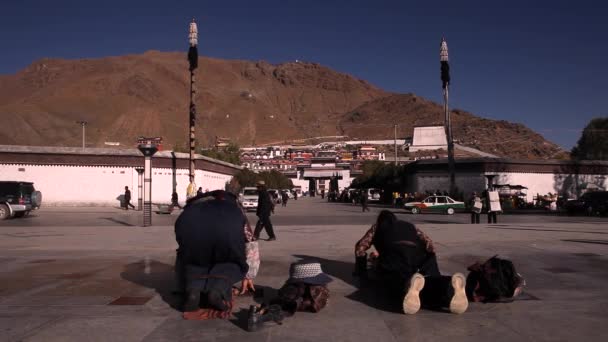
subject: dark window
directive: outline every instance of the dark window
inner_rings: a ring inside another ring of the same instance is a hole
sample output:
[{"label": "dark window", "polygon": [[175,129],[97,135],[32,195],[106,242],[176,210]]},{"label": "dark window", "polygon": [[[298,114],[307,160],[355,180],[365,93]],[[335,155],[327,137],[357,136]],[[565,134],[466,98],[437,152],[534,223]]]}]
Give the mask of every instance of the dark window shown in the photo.
[{"label": "dark window", "polygon": [[0,195],[15,195],[18,191],[18,183],[0,183]]},{"label": "dark window", "polygon": [[21,191],[19,192],[23,195],[30,195],[34,192],[34,188],[33,184],[25,183],[23,184],[21,184],[20,189]]},{"label": "dark window", "polygon": [[442,204],[443,204],[447,203],[447,199],[444,197],[437,197],[437,203]]}]

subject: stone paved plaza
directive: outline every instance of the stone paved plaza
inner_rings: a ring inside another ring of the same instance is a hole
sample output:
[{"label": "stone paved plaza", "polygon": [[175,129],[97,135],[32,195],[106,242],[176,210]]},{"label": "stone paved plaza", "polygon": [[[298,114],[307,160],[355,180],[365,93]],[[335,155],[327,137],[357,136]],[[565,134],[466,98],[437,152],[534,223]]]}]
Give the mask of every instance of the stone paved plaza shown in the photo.
[{"label": "stone paved plaza", "polygon": [[[359,208],[346,204],[329,204],[318,198],[303,198],[285,208],[278,207],[274,219],[278,238],[276,242],[261,242],[262,263],[256,286],[263,288],[264,298],[238,297],[235,314],[230,320],[184,321],[176,309],[176,299],[171,295],[175,244],[172,225],[178,214],[153,217],[154,227],[140,228],[141,212],[127,212],[114,208],[46,208],[25,219],[0,222],[0,341],[277,341],[515,341],[601,341],[608,337],[608,270],[606,266],[608,247],[608,219],[535,215],[502,215],[497,225],[469,225],[467,215],[412,215],[401,212],[399,216],[417,223],[435,241],[441,272],[464,272],[467,265],[497,254],[512,259],[527,281],[526,294],[517,302],[506,304],[472,304],[463,316],[426,310],[410,317],[399,313],[399,305],[376,293],[359,289],[351,274],[354,266],[353,246],[373,221],[380,208],[376,207],[369,213],[361,213]],[[256,333],[244,331],[245,310],[250,303],[270,298],[287,278],[289,263],[311,257],[320,260],[325,271],[332,276],[330,305],[319,314],[299,313],[279,326],[270,326]]]}]

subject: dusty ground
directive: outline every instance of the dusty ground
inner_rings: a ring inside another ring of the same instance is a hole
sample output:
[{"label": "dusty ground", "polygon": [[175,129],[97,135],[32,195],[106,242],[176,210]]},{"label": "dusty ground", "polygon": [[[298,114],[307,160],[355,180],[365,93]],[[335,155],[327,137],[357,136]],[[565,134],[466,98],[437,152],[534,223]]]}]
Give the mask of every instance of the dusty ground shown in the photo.
[{"label": "dusty ground", "polygon": [[243,328],[244,310],[254,298],[239,298],[235,315],[231,319],[199,322],[184,321],[174,307],[177,300],[169,293],[173,287],[172,266],[175,246],[172,225],[176,215],[154,218],[155,227],[138,227],[140,213],[112,209],[54,208],[41,211],[29,219],[0,222],[0,340],[53,341],[165,341],[232,341],[245,338],[249,341],[323,341],[484,340],[507,341],[520,340],[549,341],[604,340],[608,330],[604,324],[608,311],[607,269],[608,220],[526,215],[498,217],[501,223],[495,226],[462,224],[469,218],[465,215],[400,216],[414,219],[436,242],[441,270],[445,273],[461,271],[471,262],[498,254],[512,259],[527,281],[526,296],[521,300],[508,304],[471,304],[467,312],[459,316],[441,312],[422,311],[412,317],[398,313],[398,305],[378,294],[359,289],[352,276],[354,243],[365,231],[377,212],[362,214],[349,205],[328,204],[316,199],[302,199],[286,208],[278,208],[275,218],[278,242],[261,242],[262,266],[255,285],[265,288],[265,297],[269,298],[287,277],[289,263],[304,258],[319,258],[325,270],[335,279],[330,286],[332,294],[329,306],[319,314],[298,314],[280,326],[269,327],[257,333],[248,333]]}]

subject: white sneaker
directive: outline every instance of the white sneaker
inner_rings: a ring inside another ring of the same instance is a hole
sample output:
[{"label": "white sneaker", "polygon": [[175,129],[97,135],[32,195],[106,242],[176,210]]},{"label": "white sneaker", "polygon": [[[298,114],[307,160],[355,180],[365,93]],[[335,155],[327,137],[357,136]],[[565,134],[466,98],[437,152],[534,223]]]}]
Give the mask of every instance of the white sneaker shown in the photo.
[{"label": "white sneaker", "polygon": [[424,288],[425,280],[423,276],[419,273],[415,273],[411,278],[408,290],[403,300],[403,310],[405,314],[414,314],[418,312],[421,306],[420,295],[420,291]]},{"label": "white sneaker", "polygon": [[454,295],[450,302],[449,308],[450,312],[457,314],[462,314],[467,310],[468,306],[468,300],[466,294],[465,288],[466,284],[466,280],[465,276],[461,273],[456,273],[452,276],[451,283],[454,290]]}]

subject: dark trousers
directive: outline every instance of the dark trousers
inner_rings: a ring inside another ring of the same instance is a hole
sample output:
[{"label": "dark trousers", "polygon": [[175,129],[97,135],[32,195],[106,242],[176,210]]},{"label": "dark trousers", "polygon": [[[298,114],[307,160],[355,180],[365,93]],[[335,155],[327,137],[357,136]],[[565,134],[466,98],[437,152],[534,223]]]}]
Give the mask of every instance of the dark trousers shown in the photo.
[{"label": "dark trousers", "polygon": [[362,202],[362,212],[369,211],[370,211],[366,202]]},{"label": "dark trousers", "polygon": [[256,224],[256,226],[254,232],[254,236],[257,240],[258,239],[263,227],[270,238],[276,238],[273,228],[269,215],[263,215],[258,217],[260,218]]},{"label": "dark trousers", "polygon": [[420,293],[420,298],[422,307],[432,309],[449,307],[451,299],[454,295],[454,290],[451,283],[451,276],[427,276],[425,279],[425,285],[423,289]]},{"label": "dark trousers", "polygon": [[471,212],[471,224],[479,224],[480,222],[480,213]]},{"label": "dark trousers", "polygon": [[488,212],[487,216],[488,224],[497,223],[497,213],[495,212]]},{"label": "dark trousers", "polygon": [[288,199],[284,199],[282,202],[282,206],[285,207],[287,206]]},{"label": "dark trousers", "polygon": [[124,202],[124,207],[127,211],[128,210],[130,206],[131,208],[135,209],[134,204],[133,206],[130,202],[130,199],[125,199]]},{"label": "dark trousers", "polygon": [[[232,285],[242,280],[243,276],[239,266],[234,263],[219,263],[209,267],[204,267],[193,265],[189,265],[184,262],[178,249],[175,264],[175,274],[177,291],[184,293],[192,291],[198,291],[204,294],[207,294],[213,291],[220,294],[224,301],[230,302],[232,298]],[[203,296],[200,301],[206,306],[206,296]]]}]

